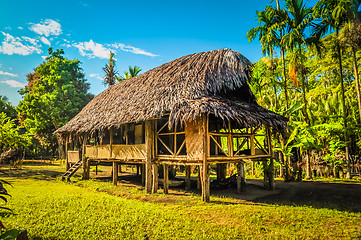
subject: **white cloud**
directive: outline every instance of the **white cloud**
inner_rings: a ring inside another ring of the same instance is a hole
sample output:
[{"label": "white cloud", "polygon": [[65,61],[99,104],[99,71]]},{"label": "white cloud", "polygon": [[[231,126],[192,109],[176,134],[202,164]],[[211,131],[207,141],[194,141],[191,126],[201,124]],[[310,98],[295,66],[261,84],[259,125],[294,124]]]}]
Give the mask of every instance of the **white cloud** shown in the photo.
[{"label": "white cloud", "polygon": [[92,40],[88,41],[90,42],[81,42],[72,44],[72,46],[76,47],[79,51],[82,56],[87,56],[90,58],[99,57],[97,58],[105,59],[109,58],[110,51],[112,51],[112,49],[105,48],[102,44],[92,42],[94,41]]},{"label": "white cloud", "polygon": [[19,75],[11,73],[7,72],[4,72],[0,70],[0,75],[4,75],[13,77],[17,77]]},{"label": "white cloud", "polygon": [[40,35],[44,35],[47,37],[51,35],[59,35],[62,33],[61,26],[59,23],[51,19],[46,19],[46,20],[36,24],[31,24],[31,26],[29,29]]},{"label": "white cloud", "polygon": [[8,84],[10,86],[16,88],[22,88],[26,86],[26,84],[13,80],[8,80],[4,81],[0,81],[2,83]]},{"label": "white cloud", "polygon": [[45,59],[49,56],[42,56],[40,57],[44,60],[47,60]]},{"label": "white cloud", "polygon": [[88,75],[90,76],[89,77],[97,78],[98,79],[102,80],[104,79],[97,74],[93,73]]},{"label": "white cloud", "polygon": [[22,27],[18,27],[18,29],[22,30],[24,28]]},{"label": "white cloud", "polygon": [[38,40],[36,39],[24,36],[20,37],[24,40],[29,42],[33,45],[38,46]]},{"label": "white cloud", "polygon": [[51,45],[50,41],[46,38],[42,36],[40,40],[45,44],[49,46]]},{"label": "white cloud", "polygon": [[153,57],[157,56],[159,56],[154,54],[138,48],[132,46],[128,46],[124,44],[120,43],[117,43],[109,45],[115,48],[126,52],[130,52],[135,54],[139,54]]},{"label": "white cloud", "polygon": [[29,55],[35,52],[39,54],[43,52],[42,51],[37,45],[33,45],[27,44],[22,42],[24,40],[27,41],[32,44],[32,40],[27,39],[27,37],[23,38],[23,40],[22,39],[18,37],[13,37],[12,35],[2,32],[2,34],[6,37],[3,41],[0,46],[0,53],[1,53],[9,55],[17,54],[22,55]]},{"label": "white cloud", "polygon": [[105,59],[109,58],[109,55],[110,51],[115,52],[117,52],[117,50],[134,53],[134,54],[138,54],[155,57],[153,56],[159,56],[157,55],[135,47],[125,45],[125,44],[120,43],[101,45],[103,44],[96,43],[92,40],[88,41],[90,42],[85,42],[73,43],[72,46],[78,48],[79,51],[82,56],[87,56],[90,58],[99,57],[97,58]]}]

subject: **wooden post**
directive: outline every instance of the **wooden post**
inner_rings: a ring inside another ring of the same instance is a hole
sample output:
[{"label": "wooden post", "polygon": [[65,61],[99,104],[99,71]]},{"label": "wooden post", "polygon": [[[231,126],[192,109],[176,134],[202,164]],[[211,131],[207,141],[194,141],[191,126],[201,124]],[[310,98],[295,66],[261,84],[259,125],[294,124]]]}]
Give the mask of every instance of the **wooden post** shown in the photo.
[{"label": "wooden post", "polygon": [[185,176],[186,190],[190,190],[191,188],[191,166],[185,166]]},{"label": "wooden post", "polygon": [[109,138],[110,150],[110,154],[109,158],[112,158],[112,152],[113,138],[113,129],[112,126],[109,130],[110,140]]},{"label": "wooden post", "polygon": [[158,188],[158,165],[156,164],[152,164],[152,174],[153,178],[152,187],[152,193],[156,193]]},{"label": "wooden post", "polygon": [[119,162],[118,167],[118,172],[121,173],[122,173],[121,164]]},{"label": "wooden post", "polygon": [[153,156],[154,136],[154,125],[152,120],[146,120],[145,123],[145,144],[146,152],[145,177],[146,175],[145,184],[145,188],[147,193],[151,193],[152,191],[152,164]]},{"label": "wooden post", "polygon": [[209,165],[207,161],[208,137],[208,116],[203,114],[202,118],[203,138],[203,164],[201,168],[202,172],[201,174],[202,180],[201,178],[202,188],[202,200],[206,202],[210,202],[210,188],[209,169]]},{"label": "wooden post", "polygon": [[255,139],[255,133],[254,135],[253,130],[251,130],[250,141],[250,143],[251,155],[255,155],[255,142],[254,137]]},{"label": "wooden post", "polygon": [[163,166],[164,174],[164,179],[163,183],[164,191],[165,194],[168,194],[169,184],[169,178],[168,173],[169,175],[168,168],[168,164],[164,164]]},{"label": "wooden post", "polygon": [[114,161],[113,162],[113,172],[112,170],[113,176],[113,184],[116,185],[117,185],[118,173],[118,163]]},{"label": "wooden post", "polygon": [[246,192],[246,188],[245,171],[244,163],[242,160],[241,162],[237,164],[237,190],[238,194],[241,194],[242,192]]},{"label": "wooden post", "polygon": [[139,176],[140,171],[140,167],[138,163],[136,166],[136,176]]},{"label": "wooden post", "polygon": [[218,182],[223,181],[226,177],[227,163],[218,163],[217,165],[216,163],[217,169],[217,180]]},{"label": "wooden post", "polygon": [[197,185],[197,189],[201,189],[201,171],[200,166],[198,166],[198,170]]},{"label": "wooden post", "polygon": [[145,181],[146,177],[145,174],[146,176],[145,169],[145,164],[141,164],[141,174],[142,182],[142,186],[145,187]]},{"label": "wooden post", "polygon": [[95,174],[98,175],[98,164],[96,164],[95,167],[96,167],[95,170]]},{"label": "wooden post", "polygon": [[68,155],[68,137],[66,137],[65,142],[65,148],[66,162],[66,170],[70,169],[69,168]]}]

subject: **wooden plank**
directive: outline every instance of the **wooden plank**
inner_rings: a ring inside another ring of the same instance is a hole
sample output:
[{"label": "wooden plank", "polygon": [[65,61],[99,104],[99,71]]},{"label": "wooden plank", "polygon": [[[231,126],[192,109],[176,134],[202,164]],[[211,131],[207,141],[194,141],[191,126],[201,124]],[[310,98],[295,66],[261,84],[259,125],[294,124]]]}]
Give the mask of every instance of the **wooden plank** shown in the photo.
[{"label": "wooden plank", "polygon": [[191,188],[191,166],[185,166],[185,176],[186,190],[190,190]]},{"label": "wooden plank", "polygon": [[146,152],[145,177],[145,188],[147,193],[151,193],[152,191],[152,165],[153,155],[154,139],[154,125],[153,121],[149,120],[145,120],[145,142]]},{"label": "wooden plank", "polygon": [[156,164],[152,164],[152,174],[153,178],[152,187],[152,193],[156,193],[158,188],[158,165]]},{"label": "wooden plank", "polygon": [[164,179],[163,183],[164,191],[165,194],[168,194],[169,184],[169,179],[168,164],[164,164],[163,166],[164,174]]},{"label": "wooden plank", "polygon": [[250,143],[251,155],[255,155],[255,143],[254,138],[255,140],[255,136],[253,133],[250,137]]}]

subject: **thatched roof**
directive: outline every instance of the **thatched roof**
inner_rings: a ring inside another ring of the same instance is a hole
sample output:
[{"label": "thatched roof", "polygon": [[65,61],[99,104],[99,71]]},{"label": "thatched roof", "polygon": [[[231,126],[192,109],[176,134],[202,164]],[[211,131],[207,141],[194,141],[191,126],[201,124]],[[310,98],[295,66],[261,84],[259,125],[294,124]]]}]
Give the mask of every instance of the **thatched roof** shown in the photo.
[{"label": "thatched roof", "polygon": [[103,130],[115,126],[119,126],[126,123],[143,121],[147,119],[159,117],[170,112],[170,124],[182,123],[203,113],[212,113],[223,119],[230,119],[238,122],[243,126],[258,126],[263,124],[281,131],[286,127],[287,119],[258,105],[254,96],[249,87],[251,62],[240,53],[227,49],[223,49],[208,52],[197,53],[182,57],[148,71],[140,75],[111,86],[97,96],[77,115],[66,124],[55,132],[62,137],[69,135],[81,135],[85,133],[91,134],[98,130]]}]

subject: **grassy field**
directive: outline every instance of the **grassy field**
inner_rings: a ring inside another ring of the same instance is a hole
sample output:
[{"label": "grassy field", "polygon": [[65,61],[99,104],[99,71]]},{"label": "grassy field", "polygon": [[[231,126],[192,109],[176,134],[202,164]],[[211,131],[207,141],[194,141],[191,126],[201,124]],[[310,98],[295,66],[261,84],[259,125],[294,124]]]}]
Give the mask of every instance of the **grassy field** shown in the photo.
[{"label": "grassy field", "polygon": [[212,202],[207,204],[201,202],[198,195],[180,192],[174,192],[168,196],[160,193],[153,195],[146,195],[141,187],[114,186],[110,183],[91,180],[68,183],[62,182],[56,179],[56,173],[60,169],[55,164],[46,166],[24,166],[24,170],[17,172],[18,177],[11,176],[3,179],[11,181],[14,187],[8,188],[12,197],[6,206],[14,210],[13,214],[3,214],[1,219],[6,227],[22,229],[27,229],[30,237],[34,239],[246,239],[250,238],[265,239],[361,239],[361,213],[352,213],[322,208],[283,206],[260,204],[255,204],[231,198],[211,197]]}]

